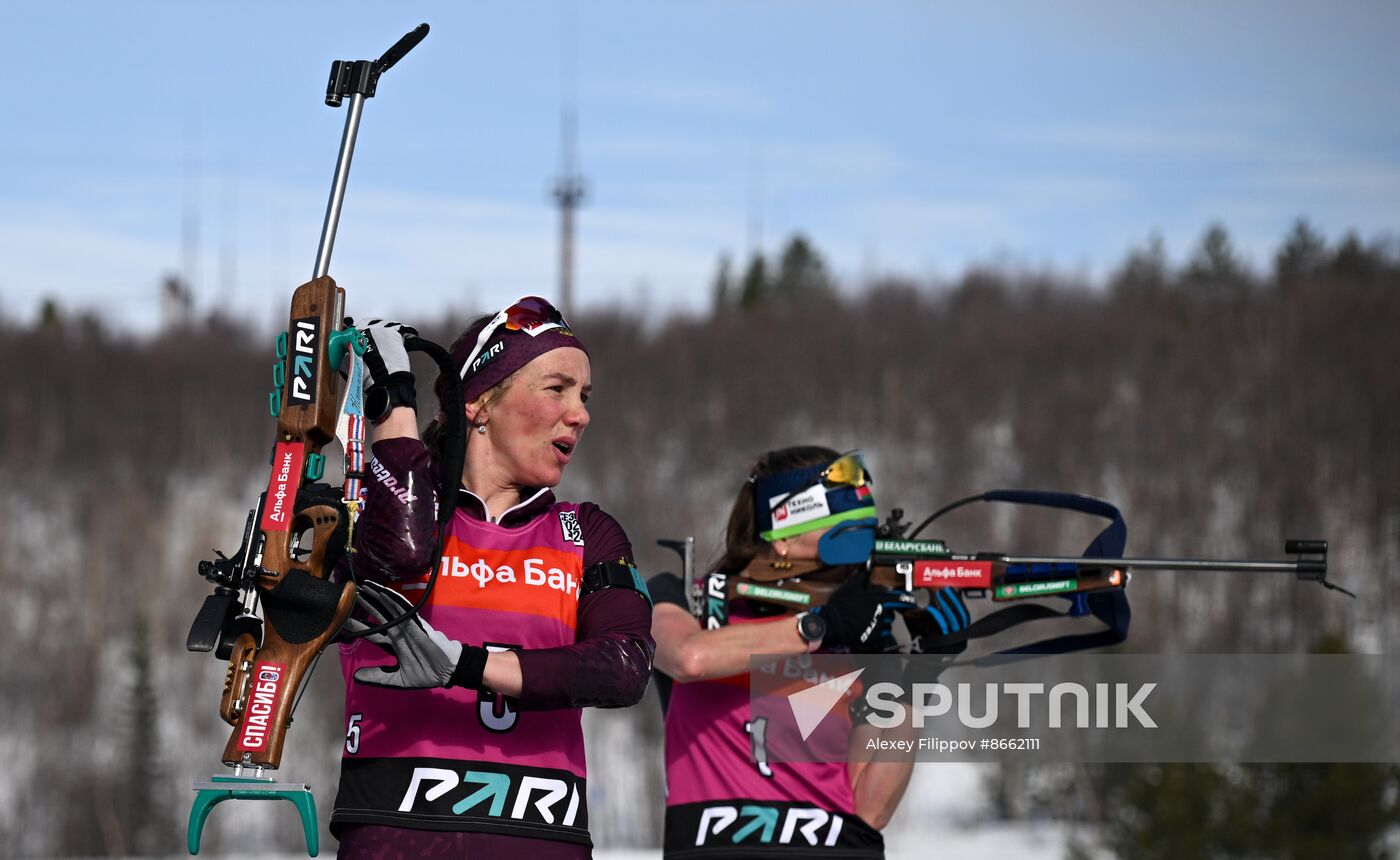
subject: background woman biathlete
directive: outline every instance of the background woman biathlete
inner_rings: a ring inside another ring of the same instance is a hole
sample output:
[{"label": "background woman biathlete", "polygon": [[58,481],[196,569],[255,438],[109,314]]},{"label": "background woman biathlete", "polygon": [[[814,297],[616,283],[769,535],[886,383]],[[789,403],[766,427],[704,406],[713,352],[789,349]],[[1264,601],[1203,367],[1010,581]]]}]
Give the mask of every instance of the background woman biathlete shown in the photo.
[{"label": "background woman biathlete", "polygon": [[[877,518],[869,477],[858,452],[843,456],[822,447],[794,447],[770,452],[758,460],[732,506],[723,558],[700,585],[700,617],[692,613],[681,578],[660,573],[648,583],[655,604],[652,629],[657,648],[655,663],[664,712],[667,791],[664,846],[666,857],[806,856],[879,858],[885,856],[880,830],[891,819],[909,781],[912,761],[875,761],[859,753],[874,730],[865,726],[855,733],[842,713],[837,742],[856,751],[843,761],[769,763],[764,757],[765,726],[750,722],[749,657],[754,654],[801,655],[818,651],[892,653],[902,649],[896,617],[911,613],[930,613],[951,630],[966,630],[969,618],[960,597],[939,590],[928,607],[919,607],[911,595],[870,584],[864,561],[870,557]],[[730,593],[731,579],[754,582],[799,574],[804,585],[829,594],[824,605],[794,616],[772,605],[738,597],[718,606],[709,595]]]}]

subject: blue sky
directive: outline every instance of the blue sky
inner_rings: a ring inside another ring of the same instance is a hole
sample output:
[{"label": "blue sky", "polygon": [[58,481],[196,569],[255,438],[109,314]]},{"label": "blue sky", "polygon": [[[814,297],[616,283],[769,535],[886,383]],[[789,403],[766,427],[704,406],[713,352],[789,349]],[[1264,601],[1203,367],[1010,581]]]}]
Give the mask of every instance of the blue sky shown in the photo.
[{"label": "blue sky", "polygon": [[186,271],[203,311],[219,303],[268,327],[285,312],[287,290],[309,277],[344,115],[320,103],[331,59],[373,58],[421,20],[433,25],[427,40],[385,77],[365,113],[331,273],[349,290],[351,313],[420,318],[446,309],[487,310],[525,292],[555,292],[557,222],[546,190],[560,167],[560,103],[568,96],[579,110],[578,161],[591,193],[579,219],[578,298],[584,307],[624,303],[680,312],[705,308],[718,254],[774,249],[793,231],[808,233],[850,285],[884,273],[950,279],[977,262],[1103,274],[1156,231],[1175,260],[1184,260],[1209,222],[1222,221],[1251,260],[1262,268],[1294,218],[1306,215],[1330,240],[1353,228],[1365,238],[1396,234],[1400,196],[1400,4],[1385,2],[1010,2],[990,4],[777,2],[555,3],[10,3],[0,7],[9,79],[0,116],[0,315],[28,319],[44,295],[99,309],[118,325],[146,331],[158,321],[157,282],[164,272]]}]

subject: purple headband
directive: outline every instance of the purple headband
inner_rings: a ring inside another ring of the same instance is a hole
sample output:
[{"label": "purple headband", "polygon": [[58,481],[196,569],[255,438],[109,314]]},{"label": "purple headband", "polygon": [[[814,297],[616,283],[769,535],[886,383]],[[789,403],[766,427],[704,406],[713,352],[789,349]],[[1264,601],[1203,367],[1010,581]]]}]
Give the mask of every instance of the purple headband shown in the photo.
[{"label": "purple headband", "polygon": [[[454,364],[461,368],[460,374],[464,403],[471,403],[537,357],[556,348],[574,347],[587,353],[587,349],[574,333],[562,316],[548,301],[527,295],[499,313],[485,324],[474,337],[463,338],[452,354]],[[483,333],[487,336],[485,342],[480,341]]]}]

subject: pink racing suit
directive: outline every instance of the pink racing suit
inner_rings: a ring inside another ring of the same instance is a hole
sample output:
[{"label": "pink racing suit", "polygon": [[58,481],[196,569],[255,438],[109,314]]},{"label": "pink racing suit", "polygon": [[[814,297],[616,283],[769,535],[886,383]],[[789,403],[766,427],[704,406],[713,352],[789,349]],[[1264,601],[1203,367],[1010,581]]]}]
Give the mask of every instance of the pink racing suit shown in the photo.
[{"label": "pink racing suit", "polygon": [[[664,710],[666,784],[664,851],[666,858],[859,858],[873,860],[884,857],[883,837],[857,815],[845,762],[769,762],[764,754],[768,726],[750,721],[750,691],[748,674],[680,684],[657,672]],[[654,601],[687,607],[682,581],[673,574],[659,574],[648,583]],[[851,727],[844,708],[837,708],[813,737],[843,750]],[[731,609],[730,623],[794,623],[790,615],[773,620],[747,617],[741,609]]]}]

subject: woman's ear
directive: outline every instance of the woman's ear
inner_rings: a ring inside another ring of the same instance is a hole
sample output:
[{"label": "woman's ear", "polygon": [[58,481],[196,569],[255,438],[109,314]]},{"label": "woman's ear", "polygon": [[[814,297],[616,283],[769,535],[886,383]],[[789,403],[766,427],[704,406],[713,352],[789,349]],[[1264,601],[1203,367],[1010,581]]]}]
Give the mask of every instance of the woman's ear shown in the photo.
[{"label": "woman's ear", "polygon": [[483,419],[485,418],[484,409],[484,396],[483,396],[465,406],[465,413],[468,424],[475,424],[479,416]]}]

